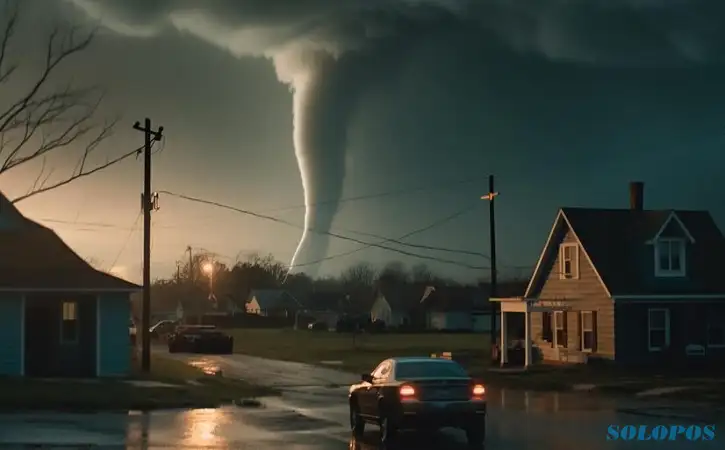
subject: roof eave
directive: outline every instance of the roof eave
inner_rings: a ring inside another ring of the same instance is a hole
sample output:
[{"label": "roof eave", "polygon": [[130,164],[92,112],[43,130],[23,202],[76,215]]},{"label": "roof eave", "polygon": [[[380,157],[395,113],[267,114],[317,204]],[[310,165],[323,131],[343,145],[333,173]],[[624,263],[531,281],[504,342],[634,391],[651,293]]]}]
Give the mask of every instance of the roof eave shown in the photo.
[{"label": "roof eave", "polygon": [[0,292],[41,292],[45,293],[52,292],[65,292],[88,293],[133,293],[142,291],[143,287],[113,288],[66,288],[68,287],[60,288],[35,288],[31,287],[25,288],[1,287],[0,285]]}]

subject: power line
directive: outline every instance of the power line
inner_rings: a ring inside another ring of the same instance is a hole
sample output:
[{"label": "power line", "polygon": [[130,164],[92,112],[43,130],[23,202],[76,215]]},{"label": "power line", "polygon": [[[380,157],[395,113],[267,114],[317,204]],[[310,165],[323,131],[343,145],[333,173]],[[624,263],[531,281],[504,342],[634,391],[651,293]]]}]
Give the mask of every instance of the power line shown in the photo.
[{"label": "power line", "polygon": [[[400,241],[414,235],[419,234],[442,225],[474,209],[479,204],[478,200],[476,203],[462,210],[456,212],[434,222],[426,226],[407,233],[396,239],[386,239],[380,236],[367,234],[368,233],[358,233],[382,239],[384,239],[376,244],[397,243],[404,246],[406,243]],[[295,265],[291,268],[303,267],[317,264],[326,261],[350,255],[373,247],[373,244],[368,244],[355,249],[316,260]]]},{"label": "power line", "polygon": [[126,238],[123,245],[118,253],[114,259],[108,270],[110,271],[116,264],[124,252],[137,228],[139,221],[142,215],[142,210],[137,215],[134,221],[129,233]]},{"label": "power line", "polygon": [[[475,266],[457,261],[423,255],[387,246],[381,244],[368,242],[331,232],[323,231],[315,229],[308,229],[313,233],[331,236],[335,238],[382,249],[412,257],[416,258],[429,260],[458,266],[474,270],[483,270],[488,267]],[[243,214],[271,221],[304,230],[304,226],[299,225],[279,218],[242,209],[227,205],[217,202],[189,196],[168,191],[159,191],[158,193],[176,197],[190,201],[209,205],[237,212]]]},{"label": "power line", "polygon": [[356,201],[373,199],[418,192],[422,192],[448,188],[471,183],[477,181],[482,181],[482,177],[478,176],[477,177],[434,185],[428,184],[424,186],[420,186],[376,193],[343,198],[338,200],[327,200],[314,203],[307,205],[303,204],[264,210],[260,213],[280,212],[324,205],[333,204],[341,204]]},{"label": "power line", "polygon": [[459,249],[452,249],[448,248],[403,242],[402,239],[409,237],[409,235],[396,239],[388,239],[383,236],[349,229],[344,229],[340,228],[340,230],[349,232],[360,235],[379,239],[383,239],[387,242],[403,246],[427,250],[474,256],[481,257],[490,260],[490,256],[484,253]]}]

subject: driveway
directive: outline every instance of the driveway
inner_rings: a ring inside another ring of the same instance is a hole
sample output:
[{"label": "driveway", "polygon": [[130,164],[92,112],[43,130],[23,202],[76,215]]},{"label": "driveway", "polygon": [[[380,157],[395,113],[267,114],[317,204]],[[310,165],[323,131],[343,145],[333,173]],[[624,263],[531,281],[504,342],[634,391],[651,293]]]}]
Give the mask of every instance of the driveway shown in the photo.
[{"label": "driveway", "polygon": [[[48,413],[0,415],[0,448],[22,448],[29,444],[52,446],[68,445],[75,446],[87,445],[99,448],[188,449],[245,449],[264,450],[279,449],[312,450],[374,450],[378,431],[371,427],[361,442],[351,442],[347,422],[346,385],[359,378],[347,373],[295,363],[268,360],[241,355],[221,356],[203,356],[179,354],[171,356],[191,364],[218,367],[229,377],[233,376],[282,389],[281,397],[264,399],[264,407],[257,409],[228,408],[181,411],[165,411],[146,414],[101,414],[83,415]],[[534,394],[512,391],[492,391],[490,395],[489,433],[487,449],[513,450],[534,448],[538,450],[619,449],[638,448],[653,444],[649,442],[606,442],[607,427],[611,424],[659,425],[664,424],[688,425],[699,420],[688,411],[667,406],[599,399],[585,395],[544,393]],[[455,449],[466,449],[462,434],[455,432],[447,432],[429,436],[404,436],[400,450]],[[659,449],[678,449],[691,445],[701,448],[722,448],[721,438],[711,442],[666,441],[655,443]]]}]

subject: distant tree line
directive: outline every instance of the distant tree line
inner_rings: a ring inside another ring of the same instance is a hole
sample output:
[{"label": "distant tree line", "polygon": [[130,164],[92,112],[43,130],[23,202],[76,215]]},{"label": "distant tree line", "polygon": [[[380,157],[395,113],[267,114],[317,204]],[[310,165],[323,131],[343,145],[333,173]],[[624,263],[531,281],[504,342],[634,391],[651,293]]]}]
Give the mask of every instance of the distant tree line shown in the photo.
[{"label": "distant tree line", "polygon": [[[177,261],[177,271],[171,277],[155,280],[152,286],[152,309],[156,311],[173,311],[182,299],[186,303],[205,303],[209,301],[209,293],[213,291],[219,305],[231,302],[242,308],[253,289],[285,289],[300,300],[307,299],[315,292],[335,292],[347,296],[352,301],[365,301],[373,295],[376,287],[382,284],[428,283],[438,285],[460,285],[454,280],[437,275],[424,264],[419,264],[408,267],[401,262],[393,261],[380,268],[366,262],[355,263],[344,270],[336,277],[325,277],[314,279],[303,273],[288,274],[287,266],[270,255],[265,256],[254,254],[232,265],[228,265],[215,259],[214,255],[209,253],[198,253],[185,261]],[[211,277],[207,270],[213,266]]]}]

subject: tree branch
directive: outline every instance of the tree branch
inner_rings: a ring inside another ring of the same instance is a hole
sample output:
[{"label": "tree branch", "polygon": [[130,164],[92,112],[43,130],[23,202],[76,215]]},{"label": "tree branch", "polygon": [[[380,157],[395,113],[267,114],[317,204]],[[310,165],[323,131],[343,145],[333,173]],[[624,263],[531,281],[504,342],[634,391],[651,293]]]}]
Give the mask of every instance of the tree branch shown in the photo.
[{"label": "tree branch", "polygon": [[86,170],[82,172],[77,172],[64,180],[45,186],[42,185],[36,189],[32,190],[28,193],[15,198],[11,202],[14,204],[34,196],[66,185],[80,178],[88,176],[105,169],[122,161],[132,156],[136,156],[140,155],[144,148],[143,146],[132,151],[113,159],[107,161],[103,164],[97,166],[92,169]]},{"label": "tree branch", "polygon": [[[42,160],[41,170],[29,192],[13,201],[17,202],[65,185],[77,179],[97,172],[136,154],[136,150],[110,160],[91,169],[87,168],[89,157],[112,133],[118,120],[113,120],[97,123],[95,119],[104,96],[103,90],[96,86],[79,88],[69,85],[59,88],[54,78],[60,66],[89,47],[96,35],[97,28],[85,33],[75,26],[63,31],[56,27],[48,36],[43,67],[38,75],[24,92],[15,86],[7,86],[18,64],[7,64],[20,13],[18,0],[4,0],[4,27],[0,34],[0,87],[13,94],[15,99],[0,105],[0,175],[13,169],[38,159]],[[46,157],[51,153],[80,150],[81,154],[74,168],[65,179],[48,185],[48,180],[52,170],[43,178],[46,171]]]}]

